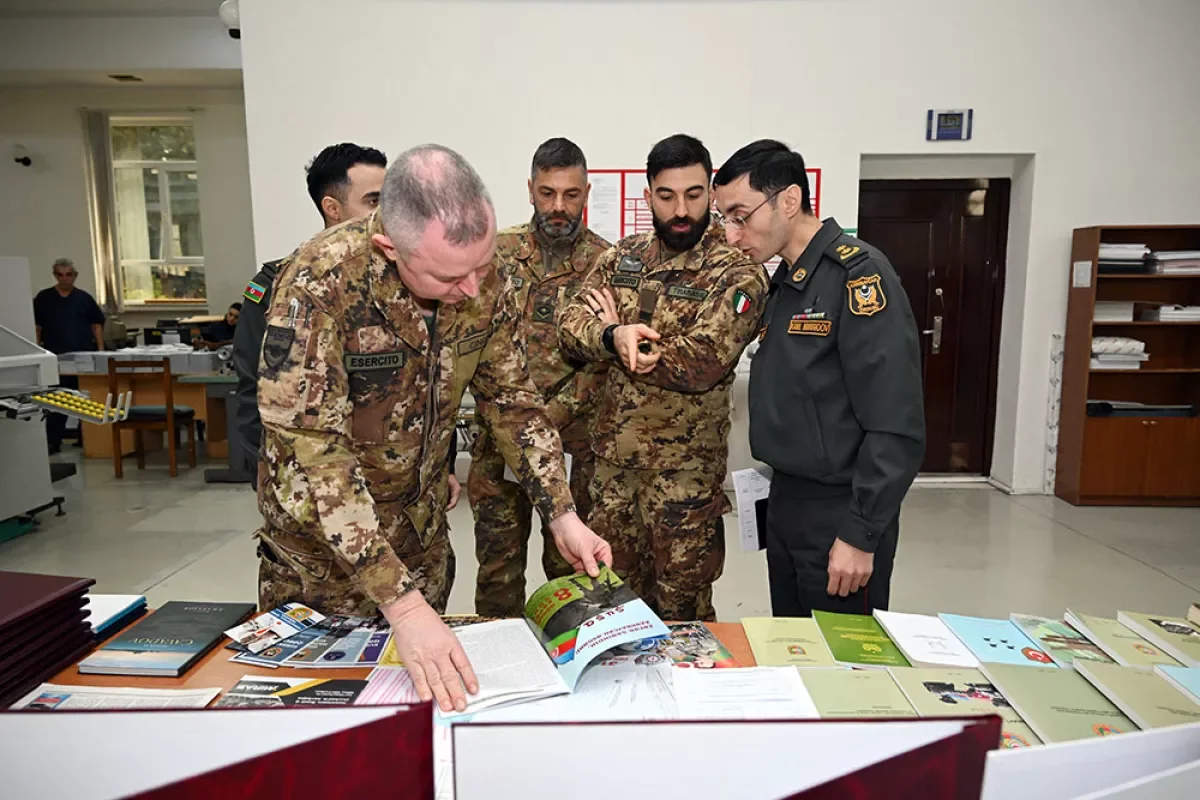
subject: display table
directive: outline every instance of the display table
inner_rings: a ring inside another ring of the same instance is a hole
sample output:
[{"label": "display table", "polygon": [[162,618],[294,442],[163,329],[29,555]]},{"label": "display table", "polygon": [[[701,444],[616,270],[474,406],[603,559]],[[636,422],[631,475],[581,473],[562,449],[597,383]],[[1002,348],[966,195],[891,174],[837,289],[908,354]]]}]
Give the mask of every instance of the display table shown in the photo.
[{"label": "display table", "polygon": [[[232,688],[243,675],[322,679],[364,679],[372,668],[318,669],[278,668],[272,669],[230,662],[235,652],[220,646],[208,654],[180,678],[166,678],[81,674],[76,665],[70,666],[46,682],[54,684],[117,687],[195,689],[200,688],[219,688],[224,691]],[[741,666],[754,666],[755,662],[741,623],[707,623],[708,627],[728,649]]]}]

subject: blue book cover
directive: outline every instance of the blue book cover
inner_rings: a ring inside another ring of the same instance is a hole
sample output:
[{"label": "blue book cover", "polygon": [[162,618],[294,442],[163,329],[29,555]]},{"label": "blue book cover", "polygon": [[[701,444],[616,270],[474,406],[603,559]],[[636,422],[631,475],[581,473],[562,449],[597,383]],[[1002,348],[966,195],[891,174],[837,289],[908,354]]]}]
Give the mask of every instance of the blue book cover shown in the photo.
[{"label": "blue book cover", "polygon": [[1165,665],[1156,665],[1155,671],[1178,689],[1189,695],[1195,702],[1200,703],[1200,668]]},{"label": "blue book cover", "polygon": [[225,636],[224,631],[238,624],[255,611],[254,603],[224,603],[171,601],[140,621],[126,632],[86,658],[79,665],[80,673],[166,676],[178,677]]},{"label": "blue book cover", "polygon": [[942,613],[939,617],[981,662],[1028,666],[1056,667],[1054,660],[1041,649],[1010,620],[981,618]]}]

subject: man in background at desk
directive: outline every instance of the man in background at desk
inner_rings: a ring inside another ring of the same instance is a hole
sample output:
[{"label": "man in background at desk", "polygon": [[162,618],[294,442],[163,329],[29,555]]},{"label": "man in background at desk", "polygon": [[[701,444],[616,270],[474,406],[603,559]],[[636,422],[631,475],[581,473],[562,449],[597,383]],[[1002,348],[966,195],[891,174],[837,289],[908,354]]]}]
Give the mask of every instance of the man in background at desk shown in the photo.
[{"label": "man in background at desk", "polygon": [[[327,146],[307,166],[307,183],[308,191],[327,229],[353,218],[367,215],[378,206],[386,165],[386,155],[379,150],[350,143]],[[248,471],[253,475],[256,467],[262,430],[257,403],[257,386],[259,359],[266,330],[265,311],[269,308],[273,282],[288,258],[266,263],[247,285],[244,294],[246,300],[233,338],[234,346],[232,361],[238,380],[236,392],[236,438],[243,444]]]},{"label": "man in background at desk", "polygon": [[235,302],[230,307],[222,320],[206,326],[202,333],[200,338],[193,342],[193,348],[202,349],[216,350],[222,347],[233,343],[243,303]]},{"label": "man in background at desk", "polygon": [[[56,260],[52,268],[57,284],[39,292],[33,300],[37,344],[50,352],[57,354],[104,350],[103,326],[106,318],[93,297],[85,291],[74,286],[78,273],[71,259],[61,258]],[[47,434],[49,453],[54,454],[60,451],[67,420],[65,415],[50,413],[47,417]],[[59,382],[63,388],[78,389],[79,384],[76,376],[62,375]]]}]

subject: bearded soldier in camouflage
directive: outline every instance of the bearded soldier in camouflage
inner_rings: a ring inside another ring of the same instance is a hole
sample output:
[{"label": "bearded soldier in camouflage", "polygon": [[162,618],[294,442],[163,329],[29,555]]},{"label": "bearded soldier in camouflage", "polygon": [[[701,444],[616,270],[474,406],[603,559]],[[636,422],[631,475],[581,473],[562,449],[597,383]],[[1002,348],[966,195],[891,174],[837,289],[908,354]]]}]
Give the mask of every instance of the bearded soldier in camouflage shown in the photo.
[{"label": "bearded soldier in camouflage", "polygon": [[[721,227],[710,220],[711,157],[702,143],[690,136],[676,135],[657,144],[648,157],[646,202],[652,208],[655,233],[627,237],[605,255],[585,280],[583,292],[561,312],[559,339],[568,354],[611,363],[592,428],[591,445],[597,457],[591,522],[613,546],[614,568],[663,618],[715,620],[711,587],[724,568],[724,531],[721,516],[731,508],[722,486],[726,469],[731,384],[740,354],[756,334],[768,287],[766,270],[726,244]],[[620,323],[607,323],[602,316],[612,313]]]},{"label": "bearded soldier in camouflage", "polygon": [[450,440],[460,399],[469,385],[500,449],[547,522],[565,559],[597,575],[596,560],[609,558],[609,548],[576,516],[563,469],[561,443],[528,372],[514,312],[505,303],[500,277],[491,267],[496,232],[491,199],[474,169],[455,152],[432,144],[404,152],[387,172],[377,212],[330,229],[301,246],[276,281],[260,365],[259,402],[264,434],[259,470],[260,542],[260,606],[267,609],[289,600],[306,602],[325,612],[383,614],[394,630],[397,648],[423,701],[436,697],[443,710],[466,708],[462,688],[477,692],[477,681],[458,640],[440,619],[453,578],[453,560],[445,520]]},{"label": "bearded soldier in camouflage", "polygon": [[[499,232],[494,265],[505,278],[512,306],[520,313],[520,334],[526,342],[530,375],[545,400],[551,423],[559,430],[565,451],[572,456],[570,485],[580,518],[588,520],[588,488],[594,472],[594,461],[587,440],[588,419],[607,367],[602,361],[589,363],[566,357],[559,347],[555,319],[558,308],[577,293],[584,277],[610,244],[582,224],[589,189],[585,156],[578,146],[566,139],[556,138],[543,143],[534,154],[528,188],[535,210],[532,222]],[[504,461],[489,430],[485,428],[474,442],[468,481],[468,494],[475,518],[476,555],[479,563],[475,600],[476,613],[487,616],[521,616],[525,600],[525,573],[533,504],[519,485],[505,478]],[[548,579],[571,573],[571,568],[558,553],[547,534],[541,562]]]}]

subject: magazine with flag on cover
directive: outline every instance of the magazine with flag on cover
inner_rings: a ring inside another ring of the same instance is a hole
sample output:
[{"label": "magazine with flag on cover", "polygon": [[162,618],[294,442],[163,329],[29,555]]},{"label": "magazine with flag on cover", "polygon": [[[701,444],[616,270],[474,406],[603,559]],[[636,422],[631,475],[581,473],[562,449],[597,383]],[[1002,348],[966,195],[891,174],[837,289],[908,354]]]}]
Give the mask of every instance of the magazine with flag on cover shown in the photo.
[{"label": "magazine with flag on cover", "polygon": [[507,619],[460,627],[454,629],[478,679],[478,692],[468,696],[465,711],[437,712],[444,718],[460,717],[515,704],[546,700],[573,693],[587,667],[611,650],[640,652],[634,659],[663,660],[654,648],[669,631],[655,613],[611,570],[602,564],[596,579],[580,573],[552,580],[535,591],[526,605],[524,619]]}]

